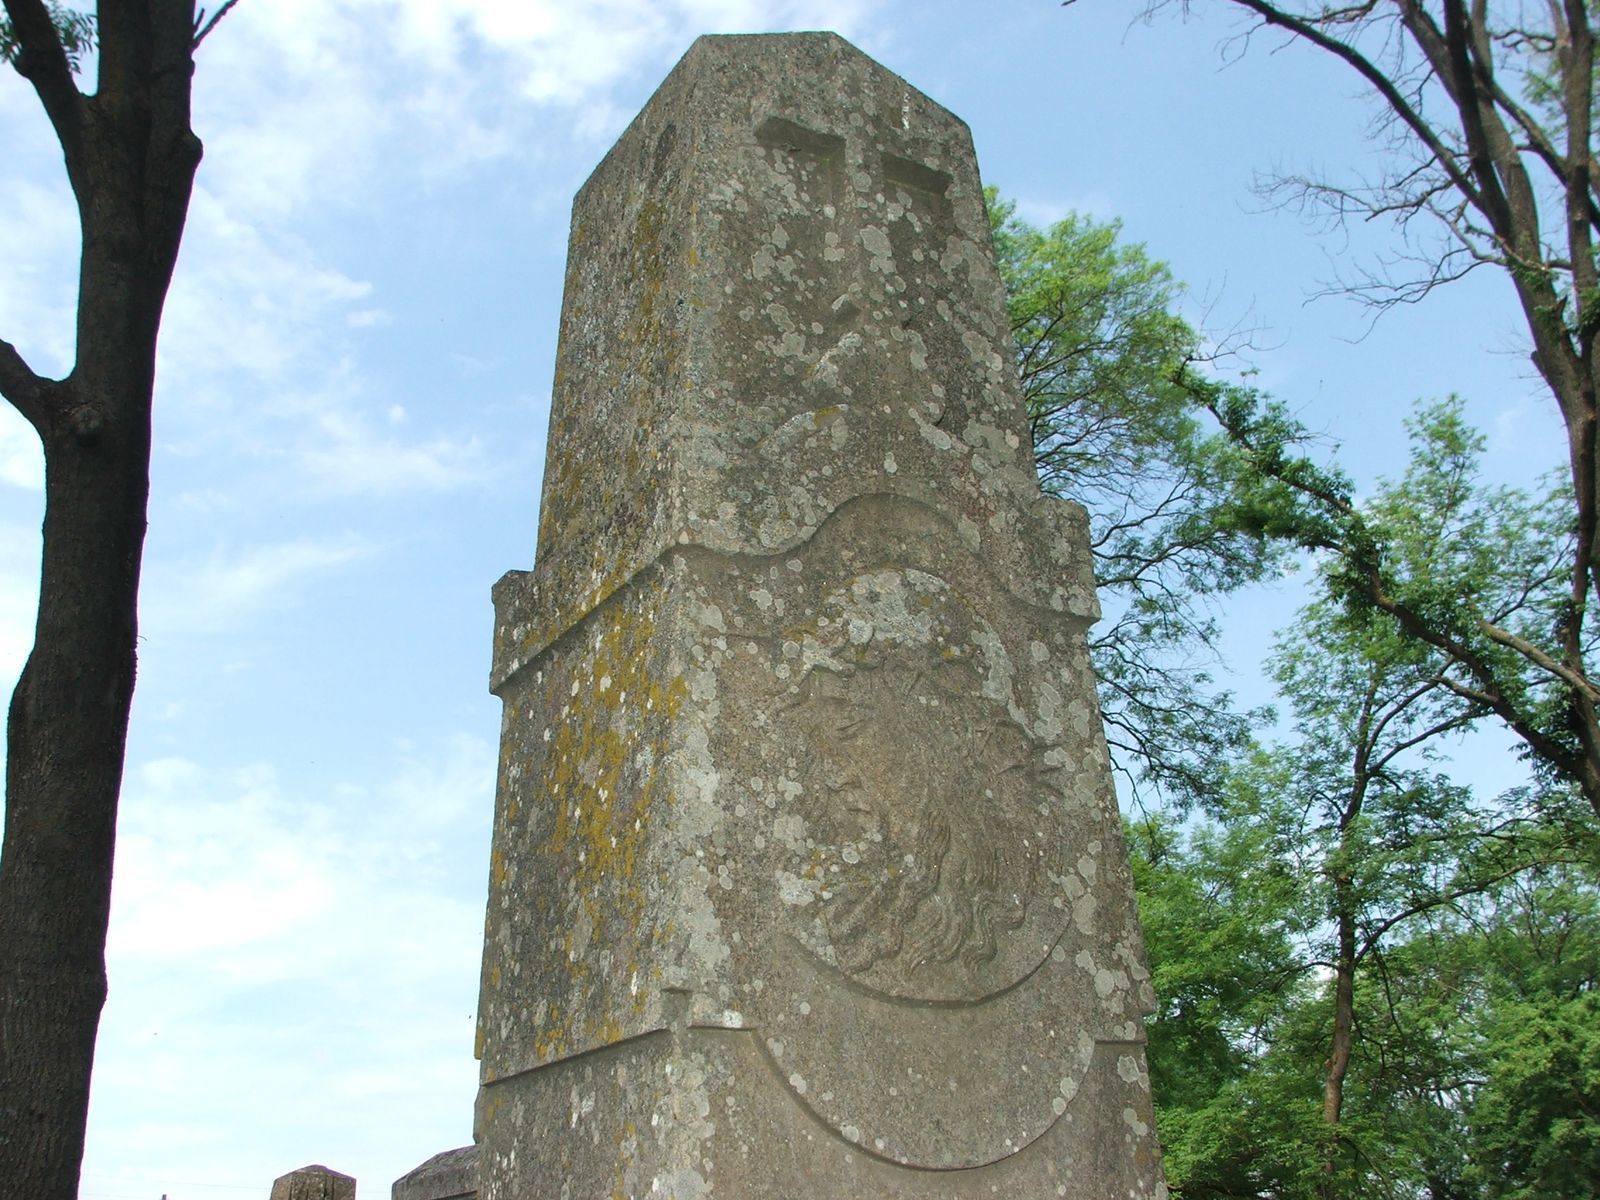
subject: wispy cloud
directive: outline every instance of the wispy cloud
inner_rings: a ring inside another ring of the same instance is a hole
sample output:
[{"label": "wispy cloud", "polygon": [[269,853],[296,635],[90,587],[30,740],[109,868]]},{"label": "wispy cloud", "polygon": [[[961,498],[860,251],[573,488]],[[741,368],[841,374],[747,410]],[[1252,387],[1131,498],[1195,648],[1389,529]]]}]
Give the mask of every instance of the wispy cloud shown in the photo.
[{"label": "wispy cloud", "polygon": [[269,976],[282,975],[283,963],[251,962],[261,942],[280,941],[325,913],[332,901],[334,874],[326,861],[326,812],[286,802],[279,793],[273,771],[265,766],[216,774],[187,759],[167,758],[143,764],[124,808],[127,817],[120,841],[116,885],[122,919],[115,925],[108,948],[112,956],[164,963],[203,958],[238,981],[256,977],[264,969]]},{"label": "wispy cloud", "polygon": [[399,422],[387,411],[384,416],[388,428],[380,428],[376,420],[361,411],[332,411],[320,413],[311,432],[295,454],[296,465],[319,491],[335,494],[388,494],[412,490],[443,491],[486,481],[493,473],[478,437],[441,435],[421,440],[405,440],[392,432]]},{"label": "wispy cloud", "polygon": [[[480,863],[486,855],[494,750],[479,737],[449,736],[399,752],[387,776],[308,792],[266,764],[226,766],[182,756],[134,764],[125,789],[108,957],[112,994],[102,1026],[93,1119],[107,1136],[92,1139],[85,1174],[85,1196],[127,1188],[172,1189],[162,1164],[181,1158],[189,1182],[259,1189],[298,1163],[326,1159],[361,1178],[362,1191],[384,1191],[396,1153],[425,1157],[439,1128],[456,1126],[467,1141],[475,1071],[470,1052],[484,881],[480,870],[465,878],[454,867],[464,853]],[[373,1125],[360,1102],[380,1093],[395,1118]],[[268,1147],[304,1146],[303,1157],[287,1162]],[[251,1129],[250,1139],[219,1139],[217,1128]]]},{"label": "wispy cloud", "polygon": [[214,408],[228,406],[234,389],[218,386],[219,375],[228,383],[243,377],[258,385],[293,376],[339,350],[331,331],[347,323],[333,318],[370,309],[371,285],[319,260],[317,253],[300,241],[241,215],[233,198],[216,190],[209,182],[195,188],[183,252],[164,315],[160,365],[163,394]]},{"label": "wispy cloud", "polygon": [[218,549],[205,556],[155,564],[148,574],[143,609],[146,625],[157,631],[214,632],[241,626],[267,611],[284,606],[313,577],[324,575],[375,552],[373,544],[349,535],[325,539],[303,538],[253,546],[240,550]]},{"label": "wispy cloud", "polygon": [[16,345],[34,371],[59,378],[72,367],[75,332],[76,266],[80,248],[75,206],[64,176],[47,182],[8,172],[0,178],[0,248],[0,262],[4,264],[5,286],[0,289],[0,336]]},{"label": "wispy cloud", "polygon": [[1073,214],[1085,216],[1102,221],[1110,219],[1116,215],[1117,210],[1108,194],[1101,192],[1089,192],[1057,198],[1041,198],[1030,196],[1006,197],[1015,201],[1017,215],[1029,223],[1041,228],[1047,228]]},{"label": "wispy cloud", "polygon": [[38,593],[39,545],[36,531],[8,521],[0,521],[0,704],[7,700],[32,644]]}]

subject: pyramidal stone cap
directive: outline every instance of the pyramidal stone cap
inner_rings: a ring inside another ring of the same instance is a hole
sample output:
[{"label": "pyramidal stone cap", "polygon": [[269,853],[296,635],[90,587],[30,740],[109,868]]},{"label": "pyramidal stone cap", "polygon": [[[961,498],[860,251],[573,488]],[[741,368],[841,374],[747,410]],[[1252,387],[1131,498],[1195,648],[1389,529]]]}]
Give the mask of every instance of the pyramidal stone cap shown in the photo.
[{"label": "pyramidal stone cap", "polygon": [[1163,1196],[1141,1021],[1153,1003],[1085,639],[1096,605],[1083,509],[1040,495],[971,138],[960,120],[832,33],[700,38],[580,190],[574,209],[536,561],[497,584],[493,686],[504,705],[479,1014],[478,1181],[482,1197],[1008,1197],[1139,1200]]}]

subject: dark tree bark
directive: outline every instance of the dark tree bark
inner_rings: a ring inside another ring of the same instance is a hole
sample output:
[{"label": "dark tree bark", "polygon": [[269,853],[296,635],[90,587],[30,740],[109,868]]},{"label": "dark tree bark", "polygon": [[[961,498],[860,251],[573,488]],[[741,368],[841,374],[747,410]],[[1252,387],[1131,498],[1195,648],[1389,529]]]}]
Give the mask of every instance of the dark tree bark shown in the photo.
[{"label": "dark tree bark", "polygon": [[[1326,1200],[1337,1200],[1339,1192],[1338,1161],[1340,1127],[1343,1111],[1345,1082],[1348,1075],[1355,1045],[1354,992],[1357,961],[1357,904],[1348,864],[1342,861],[1334,871],[1332,913],[1335,935],[1335,958],[1333,966],[1333,1007],[1329,1056],[1325,1072],[1322,1114],[1328,1137],[1323,1151],[1321,1194]],[[1341,852],[1347,852],[1348,824],[1341,831]]]},{"label": "dark tree bark", "polygon": [[35,375],[12,345],[0,340],[0,392],[29,420],[43,442],[46,475],[41,587],[35,641],[9,706],[4,843],[0,851],[0,1196],[68,1200],[77,1194],[95,1038],[106,989],[104,959],[117,809],[135,672],[136,604],[146,522],[156,341],[202,148],[190,127],[190,94],[197,26],[193,0],[103,0],[98,15],[98,89],[80,94],[43,0],[3,0],[17,42],[16,69],[32,84],[57,133],[80,216],[82,239],[75,367],[63,380]]}]

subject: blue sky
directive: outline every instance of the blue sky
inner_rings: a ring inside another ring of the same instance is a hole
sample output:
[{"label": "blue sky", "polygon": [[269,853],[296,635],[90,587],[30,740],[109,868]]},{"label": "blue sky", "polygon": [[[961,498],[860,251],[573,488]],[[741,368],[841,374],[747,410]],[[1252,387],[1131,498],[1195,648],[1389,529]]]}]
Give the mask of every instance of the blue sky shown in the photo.
[{"label": "blue sky", "polygon": [[[994,0],[244,0],[202,48],[194,120],[207,148],[163,332],[138,690],[130,739],[110,942],[111,995],[101,1027],[83,1200],[263,1200],[274,1176],[316,1160],[357,1176],[369,1199],[429,1154],[469,1141],[476,1068],[471,1052],[499,710],[487,690],[493,580],[532,563],[570,196],[697,33],[834,28],[970,123],[984,174],[1039,223],[1074,209],[1121,221],[1189,286],[1189,315],[1215,329],[1257,327],[1259,380],[1342,445],[1340,461],[1363,482],[1400,467],[1405,413],[1413,399],[1460,392],[1489,438],[1494,473],[1523,481],[1552,463],[1560,446],[1551,404],[1531,379],[1507,284],[1484,274],[1377,323],[1346,299],[1305,300],[1341,267],[1394,245],[1381,228],[1320,235],[1293,215],[1267,211],[1250,186],[1263,170],[1373,170],[1368,105],[1350,79],[1308,53],[1259,38],[1240,56],[1227,18],[1139,23],[1129,0]],[[8,71],[0,80],[0,331],[43,373],[64,372],[71,358],[77,228],[56,148],[30,89]],[[0,683],[8,693],[31,639],[42,467],[29,429],[0,410]],[[1263,631],[1288,615],[1292,590],[1240,598],[1224,644],[1248,693]]]}]

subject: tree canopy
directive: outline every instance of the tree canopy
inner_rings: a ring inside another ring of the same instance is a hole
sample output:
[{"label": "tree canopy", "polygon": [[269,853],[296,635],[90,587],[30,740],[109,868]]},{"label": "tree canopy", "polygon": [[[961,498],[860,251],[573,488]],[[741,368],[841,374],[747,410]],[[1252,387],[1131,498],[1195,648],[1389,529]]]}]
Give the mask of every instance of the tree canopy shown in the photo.
[{"label": "tree canopy", "polygon": [[[1196,333],[1174,314],[1178,285],[1141,247],[1118,247],[1116,228],[1072,218],[1047,231],[1027,230],[1005,206],[992,205],[1042,485],[1087,507],[1109,618],[1094,644],[1109,737],[1136,778],[1159,785],[1129,831],[1159,1011],[1149,1027],[1151,1070],[1170,1181],[1180,1197],[1428,1197],[1432,1200],[1589,1195],[1600,1141],[1592,1028],[1600,886],[1600,810],[1590,662],[1595,647],[1591,388],[1588,267],[1568,261],[1589,239],[1527,209],[1516,172],[1551,171],[1587,188],[1587,150],[1553,162],[1528,135],[1515,155],[1483,131],[1489,118],[1577,127],[1586,148],[1591,123],[1575,99],[1592,69],[1586,33],[1538,38],[1446,4],[1439,36],[1459,59],[1463,29],[1478,25],[1468,64],[1406,54],[1405,36],[1431,46],[1426,5],[1375,3],[1283,21],[1284,10],[1238,0],[1259,19],[1339,56],[1368,78],[1385,53],[1395,129],[1423,148],[1377,188],[1280,178],[1277,197],[1350,215],[1398,217],[1412,250],[1426,218],[1453,240],[1420,250],[1421,277],[1361,277],[1350,288],[1371,304],[1413,299],[1479,265],[1525,273],[1537,248],[1540,277],[1516,282],[1541,375],[1566,418],[1568,468],[1529,486],[1492,484],[1482,474],[1484,443],[1455,397],[1415,407],[1408,467],[1395,479],[1358,482],[1326,464],[1307,428],[1273,397],[1207,370]],[[1227,594],[1295,559],[1310,568],[1310,599],[1270,661],[1289,726],[1277,734],[1216,704],[1208,676],[1183,670],[1214,634]],[[1453,767],[1458,738],[1509,731],[1529,770],[1523,786],[1487,791]],[[1503,96],[1488,63],[1497,53],[1518,60],[1520,102]],[[1421,113],[1459,117],[1453,132],[1419,128]],[[1536,200],[1565,194],[1542,179]]]},{"label": "tree canopy", "polygon": [[1082,504],[1088,512],[1095,572],[1106,617],[1089,635],[1107,733],[1116,766],[1136,793],[1148,785],[1186,804],[1208,796],[1226,760],[1243,748],[1253,714],[1234,712],[1228,694],[1215,685],[1213,643],[1220,597],[1273,571],[1276,551],[1271,538],[1235,518],[1233,477],[1243,461],[1238,450],[1211,423],[1185,382],[1201,356],[1200,336],[1175,312],[1180,289],[1165,265],[1149,257],[1144,247],[1119,241],[1120,226],[1072,215],[1042,231],[1027,224],[991,189],[988,195],[991,228],[1018,351],[1016,367],[1025,399],[1038,474],[1045,492]]},{"label": "tree canopy", "polygon": [[[1591,1186],[1600,1112],[1592,1105],[1592,1039],[1581,1023],[1593,1014],[1600,889],[1600,824],[1574,785],[1539,772],[1525,786],[1490,794],[1461,781],[1451,762],[1462,737],[1492,718],[1487,707],[1449,687],[1450,656],[1397,628],[1382,611],[1347,604],[1343,557],[1323,558],[1310,601],[1278,639],[1271,670],[1292,722],[1287,733],[1230,762],[1208,822],[1186,828],[1159,814],[1133,822],[1130,839],[1160,1009],[1151,1027],[1152,1078],[1171,1177],[1179,1196],[1427,1197],[1580,1196]],[[1354,510],[1393,545],[1475,591],[1522,570],[1535,577],[1550,535],[1541,502],[1477,478],[1481,443],[1453,400],[1419,407],[1411,422],[1412,460],[1401,478],[1379,482]]]}]

